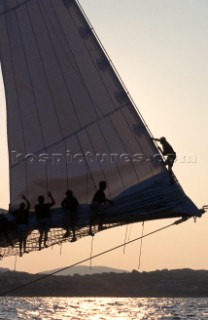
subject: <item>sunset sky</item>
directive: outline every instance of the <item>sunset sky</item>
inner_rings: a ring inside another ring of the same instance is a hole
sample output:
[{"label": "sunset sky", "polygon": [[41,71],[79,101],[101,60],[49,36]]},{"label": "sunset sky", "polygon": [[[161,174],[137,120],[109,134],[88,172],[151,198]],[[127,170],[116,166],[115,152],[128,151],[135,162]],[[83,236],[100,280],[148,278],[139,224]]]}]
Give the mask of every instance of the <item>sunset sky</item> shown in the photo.
[{"label": "sunset sky", "polygon": [[[165,136],[177,152],[177,160],[174,166],[174,171],[185,192],[199,208],[208,203],[208,149],[207,145],[208,101],[208,65],[207,61],[208,53],[208,0],[83,0],[79,0],[104,47],[114,64],[154,137]],[[193,219],[181,225],[172,227],[144,239],[143,241],[140,271],[147,271],[159,269],[191,268],[196,269],[208,269],[208,213],[194,223]],[[86,258],[90,255],[91,245],[91,236],[74,243],[47,249],[37,253],[32,253],[16,260],[16,269],[35,273],[40,271],[64,267]],[[0,137],[1,141],[0,158],[0,208],[7,208],[9,202],[8,169],[6,135],[6,120],[3,84],[0,84]],[[105,255],[93,261],[91,265],[105,265],[111,267],[128,270],[137,269],[139,260],[140,241],[126,247]],[[125,242],[126,227],[120,227],[97,234],[93,241],[93,255]],[[172,220],[148,222],[144,224],[144,234],[156,229],[169,224]],[[142,224],[136,224],[127,230],[129,240],[139,237],[142,232]],[[16,258],[6,258],[0,263],[0,267],[14,268]]]}]

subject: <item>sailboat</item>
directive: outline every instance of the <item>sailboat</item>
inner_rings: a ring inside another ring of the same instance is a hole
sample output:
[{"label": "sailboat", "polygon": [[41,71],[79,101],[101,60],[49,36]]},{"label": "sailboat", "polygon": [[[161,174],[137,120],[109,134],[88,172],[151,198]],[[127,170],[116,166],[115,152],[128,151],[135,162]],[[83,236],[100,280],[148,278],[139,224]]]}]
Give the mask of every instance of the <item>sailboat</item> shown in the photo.
[{"label": "sailboat", "polygon": [[[11,207],[16,209],[23,194],[29,199],[31,206],[27,244],[28,252],[38,250],[38,225],[34,209],[39,195],[47,196],[48,190],[52,193],[56,203],[51,212],[50,230],[48,240],[48,246],[71,239],[64,238],[64,212],[60,204],[64,197],[66,190],[71,190],[80,202],[76,224],[77,239],[88,235],[89,227],[90,203],[100,181],[107,181],[106,195],[115,202],[103,211],[103,225],[107,228],[138,222],[157,219],[199,217],[202,213],[187,196],[173,173],[167,170],[163,156],[160,152],[147,125],[139,112],[79,3],[77,0],[2,0],[0,4],[0,56],[6,97]],[[8,229],[9,242],[2,231],[0,237],[1,257],[16,255],[18,251],[18,239],[14,229]],[[2,209],[1,213],[12,223],[12,213]],[[98,231],[98,223],[95,223],[94,232]]]}]

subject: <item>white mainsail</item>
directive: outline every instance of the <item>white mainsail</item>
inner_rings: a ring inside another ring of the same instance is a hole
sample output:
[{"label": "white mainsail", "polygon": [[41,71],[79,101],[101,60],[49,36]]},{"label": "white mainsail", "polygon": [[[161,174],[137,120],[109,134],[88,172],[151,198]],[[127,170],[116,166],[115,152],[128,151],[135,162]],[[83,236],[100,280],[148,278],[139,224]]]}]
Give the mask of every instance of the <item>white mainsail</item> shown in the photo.
[{"label": "white mainsail", "polygon": [[[117,201],[110,212],[113,216],[112,221],[125,222],[130,215],[135,221],[147,218],[187,215],[198,215],[199,211],[186,196],[178,183],[170,183],[169,175],[147,128],[96,35],[76,0],[2,0],[0,4],[0,55],[6,95],[10,170],[10,195],[12,204],[18,202],[22,194],[26,195],[33,206],[37,201],[37,197],[51,190],[58,208],[67,188],[72,190],[81,203],[90,202],[100,180],[106,180],[108,187],[106,194]],[[143,217],[138,219],[137,214]]]}]

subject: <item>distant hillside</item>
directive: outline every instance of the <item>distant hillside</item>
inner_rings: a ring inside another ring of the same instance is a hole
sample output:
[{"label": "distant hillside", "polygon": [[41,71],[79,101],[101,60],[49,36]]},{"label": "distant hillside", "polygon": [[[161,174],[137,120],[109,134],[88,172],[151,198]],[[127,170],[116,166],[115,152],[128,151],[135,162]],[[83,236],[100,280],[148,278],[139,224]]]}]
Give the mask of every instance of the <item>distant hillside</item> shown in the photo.
[{"label": "distant hillside", "polygon": [[[92,266],[92,268],[89,267],[91,266],[83,266],[79,265],[81,266],[77,266],[70,268],[66,270],[61,271],[56,274],[57,276],[61,275],[65,276],[77,274],[82,275],[89,275],[105,273],[112,273],[110,272],[117,273],[124,273],[129,271],[118,269],[102,266]],[[45,274],[49,274],[57,271],[60,269],[53,269],[55,270],[51,270],[42,272],[41,273]]]},{"label": "distant hillside", "polygon": [[15,272],[11,271],[0,273],[0,295],[20,296],[64,297],[208,297],[208,270],[203,270],[180,269],[182,270],[160,270],[149,272],[138,272],[136,269],[131,272],[119,273],[110,272],[81,275],[79,274],[63,276],[50,276],[38,274],[34,275],[23,272]]}]

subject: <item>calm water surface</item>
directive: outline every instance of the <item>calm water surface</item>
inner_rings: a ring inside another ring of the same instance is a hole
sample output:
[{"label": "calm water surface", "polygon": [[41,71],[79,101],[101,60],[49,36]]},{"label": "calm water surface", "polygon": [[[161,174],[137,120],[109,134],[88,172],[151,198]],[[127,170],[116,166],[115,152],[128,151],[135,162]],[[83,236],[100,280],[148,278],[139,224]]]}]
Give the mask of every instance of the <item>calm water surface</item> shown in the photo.
[{"label": "calm water surface", "polygon": [[160,319],[165,320],[203,320],[208,319],[208,299],[199,299],[151,298],[38,298],[20,298],[0,297],[0,319],[3,320],[27,320],[31,319],[38,320],[63,320],[67,319],[80,320],[114,320],[112,319],[121,320],[147,320],[156,320]]}]

